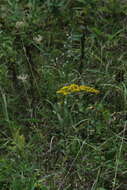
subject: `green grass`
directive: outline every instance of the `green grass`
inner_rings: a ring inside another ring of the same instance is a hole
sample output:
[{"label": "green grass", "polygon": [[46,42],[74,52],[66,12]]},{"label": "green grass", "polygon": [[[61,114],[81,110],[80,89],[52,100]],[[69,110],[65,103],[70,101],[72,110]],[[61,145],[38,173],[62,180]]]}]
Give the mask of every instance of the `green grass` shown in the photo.
[{"label": "green grass", "polygon": [[[127,138],[126,130],[127,122],[127,67],[126,63],[127,55],[126,51],[127,45],[126,32],[127,34],[126,23],[127,7],[126,2],[117,0],[107,0],[103,1],[95,0],[90,1],[86,0],[55,1],[29,0],[22,1],[10,0],[5,0],[0,2],[0,101],[1,108],[0,113],[0,190],[113,190],[127,190],[127,164],[126,160]],[[84,85],[99,90],[100,94],[96,94],[84,91],[70,93],[65,96],[61,94],[55,93],[62,87],[72,85],[70,84]]]}]

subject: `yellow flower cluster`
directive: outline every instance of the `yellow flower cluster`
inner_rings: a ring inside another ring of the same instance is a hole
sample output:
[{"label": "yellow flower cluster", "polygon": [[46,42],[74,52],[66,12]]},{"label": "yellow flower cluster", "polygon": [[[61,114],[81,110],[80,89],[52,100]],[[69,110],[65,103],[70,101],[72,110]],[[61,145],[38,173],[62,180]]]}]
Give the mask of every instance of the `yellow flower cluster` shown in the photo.
[{"label": "yellow flower cluster", "polygon": [[80,86],[75,84],[72,84],[68,86],[65,86],[59,89],[56,93],[66,95],[70,94],[74,92],[78,92],[83,91],[97,94],[101,92],[100,91],[90,87],[89,86],[81,85]]}]

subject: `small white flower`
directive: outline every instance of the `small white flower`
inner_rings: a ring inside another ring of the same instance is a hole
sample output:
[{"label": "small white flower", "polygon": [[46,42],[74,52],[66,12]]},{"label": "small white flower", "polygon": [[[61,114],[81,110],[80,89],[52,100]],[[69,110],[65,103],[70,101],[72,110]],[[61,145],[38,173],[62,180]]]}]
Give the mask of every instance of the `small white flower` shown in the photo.
[{"label": "small white flower", "polygon": [[39,35],[35,37],[33,37],[33,40],[37,43],[41,43],[42,41],[42,37],[43,36]]},{"label": "small white flower", "polygon": [[26,22],[22,21],[17,21],[15,26],[17,29],[24,28],[26,26]]},{"label": "small white flower", "polygon": [[24,74],[20,75],[16,78],[23,81],[24,82],[28,79],[28,75],[27,74]]}]

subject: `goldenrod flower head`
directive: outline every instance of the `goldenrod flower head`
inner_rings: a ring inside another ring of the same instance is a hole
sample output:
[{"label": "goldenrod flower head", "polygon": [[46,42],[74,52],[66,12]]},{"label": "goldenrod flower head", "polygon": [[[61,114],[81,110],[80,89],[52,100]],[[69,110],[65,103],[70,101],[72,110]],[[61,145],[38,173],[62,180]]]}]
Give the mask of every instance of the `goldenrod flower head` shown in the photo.
[{"label": "goldenrod flower head", "polygon": [[61,88],[55,93],[60,94],[66,95],[65,96],[74,92],[78,92],[83,91],[97,94],[101,92],[100,91],[95,89],[88,86],[82,85],[70,84],[72,85],[65,86]]},{"label": "goldenrod flower head", "polygon": [[99,94],[100,92],[100,91],[95,89],[88,86],[81,85],[80,88],[81,91],[91,92],[92,93]]}]

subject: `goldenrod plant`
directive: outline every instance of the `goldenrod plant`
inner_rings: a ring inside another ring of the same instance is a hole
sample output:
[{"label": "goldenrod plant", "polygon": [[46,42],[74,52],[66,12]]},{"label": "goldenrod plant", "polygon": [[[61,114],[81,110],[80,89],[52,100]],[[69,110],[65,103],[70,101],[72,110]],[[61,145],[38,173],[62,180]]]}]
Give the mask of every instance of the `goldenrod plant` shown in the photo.
[{"label": "goldenrod plant", "polygon": [[62,87],[61,89],[57,91],[57,94],[61,94],[66,95],[76,92],[80,92],[83,91],[91,93],[99,94],[99,90],[97,90],[88,86],[83,85],[79,85],[81,86],[74,84],[70,84],[72,85]]}]

